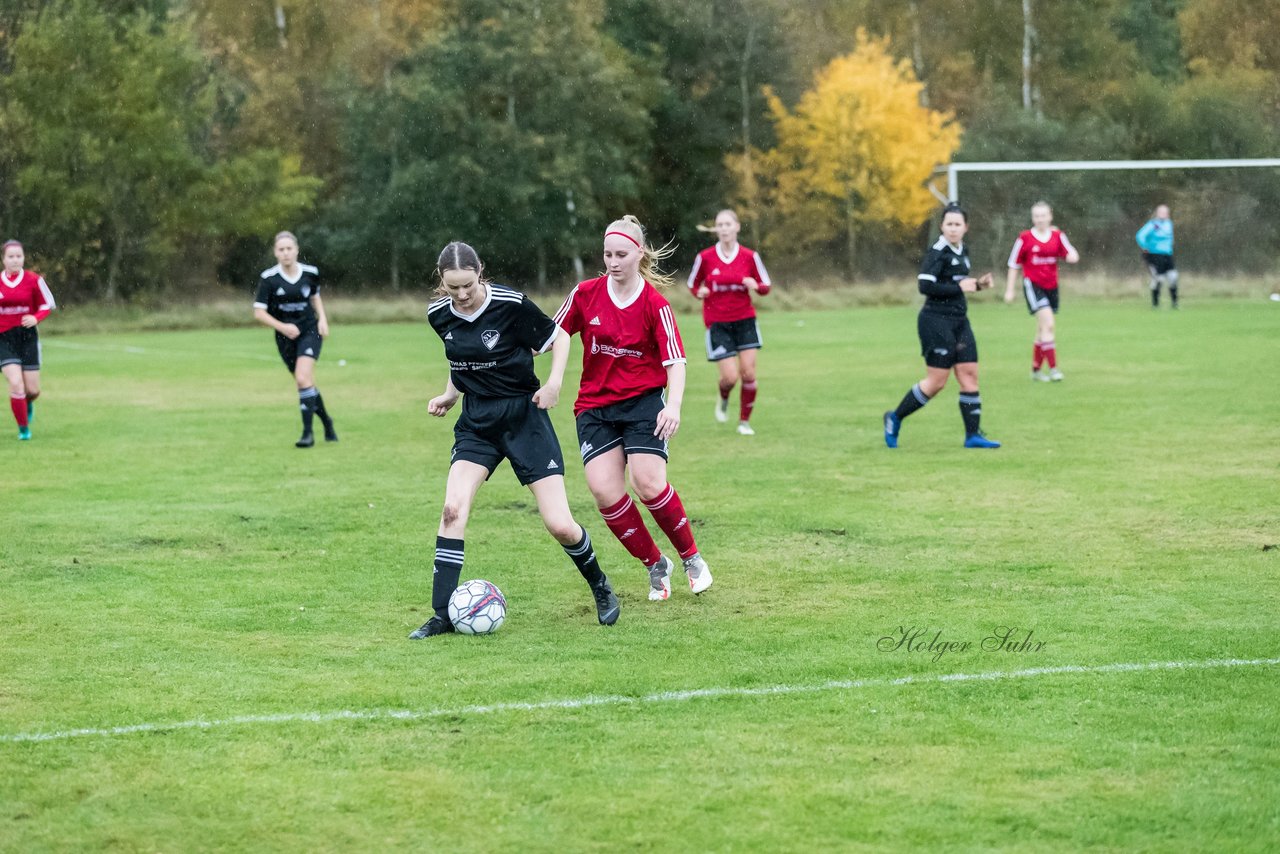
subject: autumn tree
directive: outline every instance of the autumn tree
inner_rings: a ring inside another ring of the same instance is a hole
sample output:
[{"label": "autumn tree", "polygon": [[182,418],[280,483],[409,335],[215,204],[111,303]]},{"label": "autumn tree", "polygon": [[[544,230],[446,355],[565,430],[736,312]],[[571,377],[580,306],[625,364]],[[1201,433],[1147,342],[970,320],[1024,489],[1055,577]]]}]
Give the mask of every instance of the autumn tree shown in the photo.
[{"label": "autumn tree", "polygon": [[[12,72],[0,80],[1,127],[12,148],[14,191],[18,201],[13,216],[33,244],[33,255],[64,282],[63,293],[81,286],[108,300],[158,288],[176,268],[174,262],[194,238],[202,248],[253,229],[264,230],[310,206],[316,182],[300,174],[297,162],[268,149],[229,151],[216,148],[217,80],[182,21],[158,19],[151,8],[111,16],[92,0],[68,0],[49,5],[25,27],[11,47]],[[186,264],[210,270],[218,252],[204,249]]]},{"label": "autumn tree", "polygon": [[760,158],[768,199],[779,220],[773,230],[774,242],[791,247],[812,245],[844,237],[846,269],[853,271],[859,234],[869,226],[881,224],[902,229],[914,228],[926,219],[936,202],[924,185],[937,165],[948,162],[959,144],[960,130],[949,115],[920,106],[921,85],[907,60],[896,60],[890,55],[888,42],[859,32],[854,52],[834,60],[816,74],[813,84],[791,111],[774,95],[770,102],[779,144]]}]

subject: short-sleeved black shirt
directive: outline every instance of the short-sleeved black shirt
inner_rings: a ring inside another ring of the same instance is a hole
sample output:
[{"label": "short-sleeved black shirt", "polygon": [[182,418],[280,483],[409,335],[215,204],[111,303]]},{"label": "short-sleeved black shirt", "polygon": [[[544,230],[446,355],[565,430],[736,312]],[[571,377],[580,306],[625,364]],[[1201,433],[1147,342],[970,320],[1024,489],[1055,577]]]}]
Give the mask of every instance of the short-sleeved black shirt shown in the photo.
[{"label": "short-sleeved black shirt", "polygon": [[266,309],[269,315],[282,322],[307,325],[316,323],[316,315],[309,299],[321,291],[317,267],[305,264],[298,264],[299,273],[297,280],[288,280],[278,265],[263,271],[256,291],[254,307]]},{"label": "short-sleeved black shirt", "polygon": [[554,341],[558,327],[542,310],[522,293],[499,285],[487,284],[488,295],[484,303],[471,315],[461,315],[454,310],[451,299],[446,296],[433,301],[428,308],[428,320],[444,344],[454,386],[463,394],[497,398],[529,395],[538,390],[541,384],[533,369],[533,352],[544,352]]},{"label": "short-sleeved black shirt", "polygon": [[968,249],[963,243],[959,249],[952,247],[944,237],[939,237],[922,260],[918,277],[919,292],[927,297],[922,311],[951,316],[964,316],[967,311],[967,301],[958,283],[963,279],[971,276]]}]

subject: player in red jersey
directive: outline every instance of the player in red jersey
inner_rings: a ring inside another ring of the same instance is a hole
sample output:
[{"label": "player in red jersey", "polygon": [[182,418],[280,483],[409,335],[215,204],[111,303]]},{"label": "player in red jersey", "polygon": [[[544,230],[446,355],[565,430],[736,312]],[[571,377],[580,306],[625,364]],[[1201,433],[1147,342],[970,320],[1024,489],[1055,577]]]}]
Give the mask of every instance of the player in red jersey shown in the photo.
[{"label": "player in red jersey", "polygon": [[[1032,379],[1042,381],[1060,381],[1065,377],[1057,366],[1054,317],[1059,307],[1058,260],[1062,258],[1072,265],[1079,261],[1078,253],[1064,234],[1052,226],[1052,210],[1046,202],[1041,201],[1032,206],[1031,212],[1033,228],[1021,233],[1015,243],[1008,262],[1008,278],[1004,299],[1007,304],[1013,302],[1015,285],[1021,268],[1024,297],[1030,313],[1036,317],[1037,329],[1034,345]],[[1046,375],[1040,368],[1047,361],[1049,370]]]},{"label": "player in red jersey", "polygon": [[668,600],[673,562],[661,553],[628,492],[628,484],[680,554],[692,593],[701,593],[712,585],[712,574],[698,550],[687,514],[675,489],[667,481],[668,442],[679,428],[686,375],[686,357],[670,304],[656,288],[672,286],[672,280],[655,266],[672,252],[651,247],[638,220],[629,214],[607,227],[603,244],[606,275],[577,284],[554,317],[556,324],[570,334],[581,333],[584,353],[580,387],[574,410],[587,484],[608,527],[649,572],[651,601]]},{"label": "player in red jersey", "polygon": [[749,423],[757,393],[756,370],[756,352],[762,345],[751,294],[764,295],[770,291],[771,282],[758,253],[737,243],[741,224],[734,210],[724,209],[717,214],[714,226],[718,239],[717,245],[699,252],[688,279],[688,287],[695,297],[703,301],[703,319],[707,328],[706,347],[708,360],[717,363],[719,370],[719,397],[715,411],[716,421],[727,422],[729,395],[741,377],[739,434],[755,435]]},{"label": "player in red jersey", "polygon": [[34,414],[34,401],[40,396],[40,345],[36,327],[55,307],[55,302],[45,280],[38,274],[24,269],[25,258],[23,245],[14,239],[3,244],[3,271],[0,275],[0,368],[9,386],[11,410],[18,426],[18,438],[25,441],[31,439],[30,422]]}]

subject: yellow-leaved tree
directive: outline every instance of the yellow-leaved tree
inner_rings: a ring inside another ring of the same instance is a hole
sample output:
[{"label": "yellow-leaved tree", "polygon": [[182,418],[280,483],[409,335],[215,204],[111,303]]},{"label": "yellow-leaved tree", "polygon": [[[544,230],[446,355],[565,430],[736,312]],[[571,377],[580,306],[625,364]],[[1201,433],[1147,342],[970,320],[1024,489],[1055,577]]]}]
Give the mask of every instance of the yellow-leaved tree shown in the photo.
[{"label": "yellow-leaved tree", "polygon": [[[770,213],[769,243],[791,249],[844,238],[847,268],[852,271],[859,233],[871,225],[912,230],[926,219],[936,203],[925,185],[935,167],[949,161],[959,144],[961,130],[950,115],[920,106],[921,85],[908,61],[893,59],[887,39],[874,39],[859,29],[854,51],[831,62],[815,75],[815,82],[790,112],[775,94],[767,92],[778,146],[757,156],[760,207]],[[741,196],[751,195],[756,188],[740,187]]]}]

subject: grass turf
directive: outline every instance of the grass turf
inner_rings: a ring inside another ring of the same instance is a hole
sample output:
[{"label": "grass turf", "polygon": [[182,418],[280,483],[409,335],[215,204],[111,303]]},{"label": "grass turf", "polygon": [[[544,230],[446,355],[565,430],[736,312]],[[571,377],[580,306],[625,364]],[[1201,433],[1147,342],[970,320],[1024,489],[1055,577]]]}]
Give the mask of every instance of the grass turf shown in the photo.
[{"label": "grass turf", "polygon": [[[1280,687],[1275,666],[1109,673],[1059,673],[996,681],[938,682],[936,675],[1071,665],[1280,657],[1279,397],[1266,376],[1278,357],[1276,305],[1254,301],[1190,302],[1178,313],[1101,301],[1066,304],[1057,335],[1065,383],[1028,381],[1032,321],[1022,309],[980,301],[971,311],[982,358],[983,427],[1004,449],[964,451],[954,384],[904,425],[900,450],[884,449],[879,419],[922,374],[911,308],[772,313],[765,320],[755,438],[713,422],[714,368],[699,359],[701,324],[683,315],[691,379],[670,469],[717,580],[707,595],[647,603],[645,575],[603,527],[575,466],[567,489],[624,603],[617,627],[596,627],[591,598],[505,464],[480,493],[468,532],[465,576],[495,580],[511,603],[506,626],[491,638],[404,639],[428,615],[430,565],[454,419],[429,419],[424,404],[445,382],[440,346],[425,325],[351,326],[339,316],[316,375],[343,441],[299,452],[292,386],[263,329],[46,338],[44,386],[31,443],[0,443],[9,523],[0,544],[0,850],[346,850],[428,845],[466,850],[928,848],[1271,850],[1280,840]],[[145,723],[393,709],[443,712],[413,719],[254,722],[31,742],[12,735]],[[812,686],[851,678],[880,682],[813,692],[645,700],[664,691]],[[937,654],[880,641],[913,627],[971,647]],[[980,642],[1004,625],[1045,645],[1023,651],[984,652]],[[466,708],[611,696],[635,700],[574,708]],[[569,460],[575,445],[569,392],[554,417]]]}]

